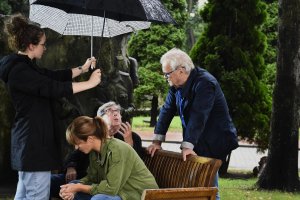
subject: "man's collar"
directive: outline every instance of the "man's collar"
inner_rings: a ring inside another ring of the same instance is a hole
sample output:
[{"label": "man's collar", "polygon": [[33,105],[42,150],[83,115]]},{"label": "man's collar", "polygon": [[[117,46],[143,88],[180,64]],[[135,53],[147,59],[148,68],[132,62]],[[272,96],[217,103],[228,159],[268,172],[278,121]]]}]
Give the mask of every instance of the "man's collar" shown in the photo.
[{"label": "man's collar", "polygon": [[188,96],[191,86],[192,88],[193,81],[197,75],[197,70],[198,72],[197,68],[193,68],[195,69],[192,69],[187,80],[185,84],[182,88],[182,97],[184,98]]}]

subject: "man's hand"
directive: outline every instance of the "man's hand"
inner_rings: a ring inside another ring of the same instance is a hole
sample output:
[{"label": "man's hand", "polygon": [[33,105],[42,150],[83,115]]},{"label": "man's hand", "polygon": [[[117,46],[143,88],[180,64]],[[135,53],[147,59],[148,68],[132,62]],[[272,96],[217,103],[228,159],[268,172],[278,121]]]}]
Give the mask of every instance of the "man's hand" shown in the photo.
[{"label": "man's hand", "polygon": [[77,172],[75,168],[73,167],[68,167],[66,172],[65,179],[66,183],[71,182],[69,181],[75,180],[77,176]]},{"label": "man's hand", "polygon": [[121,133],[123,137],[125,142],[130,145],[133,146],[132,130],[131,126],[129,122],[125,122],[127,123],[122,123],[119,131],[117,132]]},{"label": "man's hand", "polygon": [[186,148],[182,148],[182,151],[183,161],[186,161],[186,157],[189,155],[197,155],[192,149]]},{"label": "man's hand", "polygon": [[153,143],[147,147],[147,151],[149,155],[150,153],[152,158],[153,157],[156,150],[162,149],[161,144],[159,141],[153,141]]}]

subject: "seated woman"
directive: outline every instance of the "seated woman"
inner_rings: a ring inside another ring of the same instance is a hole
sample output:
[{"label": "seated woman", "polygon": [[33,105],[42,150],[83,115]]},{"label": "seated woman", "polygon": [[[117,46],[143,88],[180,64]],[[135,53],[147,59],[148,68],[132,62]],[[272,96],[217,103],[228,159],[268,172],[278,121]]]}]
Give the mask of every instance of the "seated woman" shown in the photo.
[{"label": "seated woman", "polygon": [[116,200],[140,200],[144,189],[151,189],[158,188],[157,184],[153,176],[135,151],[131,146],[120,140],[113,138],[108,138],[108,127],[101,117],[90,118],[86,116],[82,116],[77,118],[71,123],[67,129],[66,136],[67,141],[81,151],[89,155],[90,163],[87,171],[87,175],[81,179],[61,186],[60,197],[66,200],[91,200],[101,200],[105,199]]}]

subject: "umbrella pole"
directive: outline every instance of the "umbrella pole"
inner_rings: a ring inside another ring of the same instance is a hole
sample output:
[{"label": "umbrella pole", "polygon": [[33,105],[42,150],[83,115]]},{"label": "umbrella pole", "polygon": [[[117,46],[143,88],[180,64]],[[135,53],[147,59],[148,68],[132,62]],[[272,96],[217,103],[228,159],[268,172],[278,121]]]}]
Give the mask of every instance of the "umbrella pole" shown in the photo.
[{"label": "umbrella pole", "polygon": [[92,17],[92,28],[91,41],[91,58],[93,55],[93,15]]},{"label": "umbrella pole", "polygon": [[100,41],[100,46],[99,47],[101,52],[101,47],[102,39],[104,34],[105,22],[106,21],[105,10],[104,11],[103,20],[103,24],[101,36]]},{"label": "umbrella pole", "polygon": [[106,20],[105,11],[104,9],[103,22],[102,32],[101,35],[100,40],[99,44],[100,42],[99,47],[99,56],[97,60],[99,60],[100,54],[101,53],[102,39],[104,34],[105,22]]}]

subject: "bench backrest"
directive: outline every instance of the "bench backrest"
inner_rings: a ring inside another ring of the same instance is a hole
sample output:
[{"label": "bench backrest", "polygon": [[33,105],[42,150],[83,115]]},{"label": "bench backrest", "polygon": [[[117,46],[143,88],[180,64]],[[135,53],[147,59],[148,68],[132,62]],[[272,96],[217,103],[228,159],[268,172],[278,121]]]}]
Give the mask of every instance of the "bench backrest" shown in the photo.
[{"label": "bench backrest", "polygon": [[188,155],[187,161],[183,161],[182,154],[180,153],[163,150],[160,150],[155,153],[154,157],[151,157],[151,155],[145,153],[143,159],[146,165],[151,172],[154,176],[160,188],[176,188],[199,187],[209,187],[213,186],[215,176],[222,163],[221,160],[211,158],[196,156]]}]

